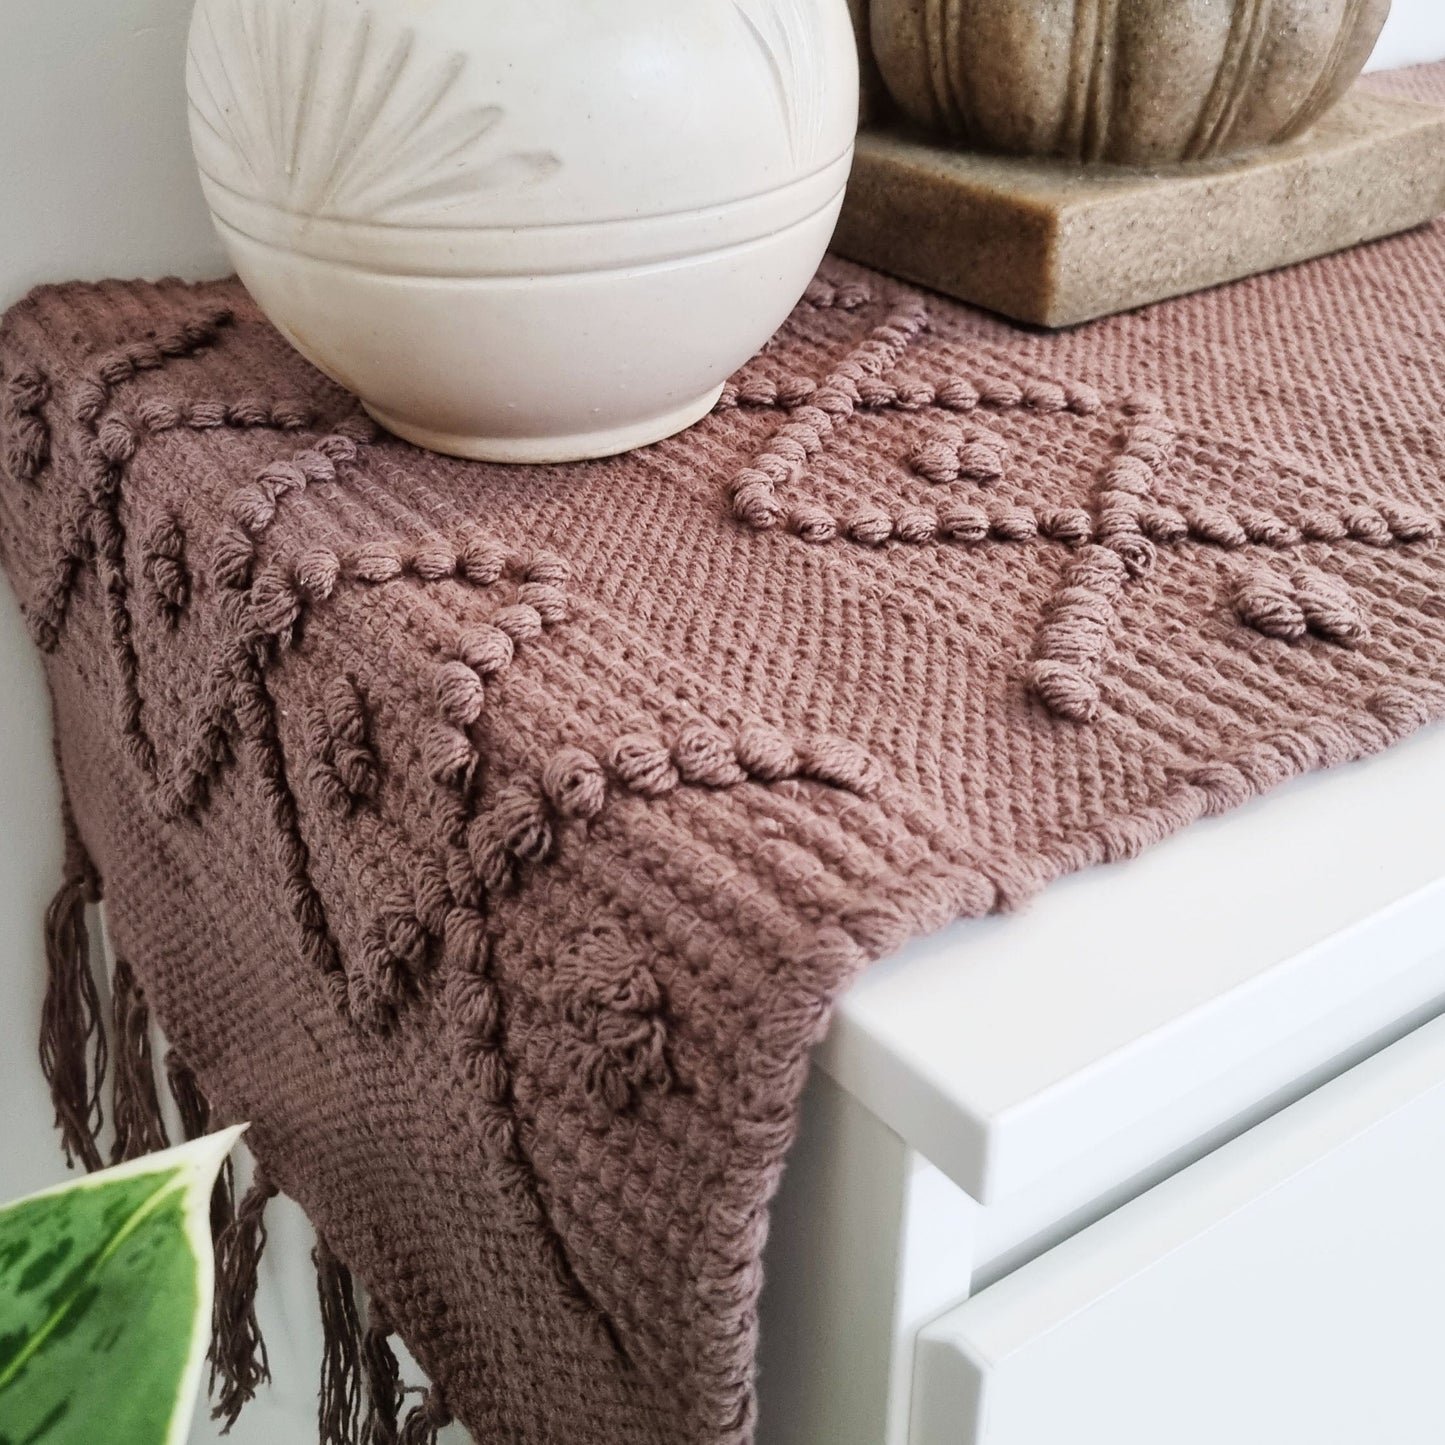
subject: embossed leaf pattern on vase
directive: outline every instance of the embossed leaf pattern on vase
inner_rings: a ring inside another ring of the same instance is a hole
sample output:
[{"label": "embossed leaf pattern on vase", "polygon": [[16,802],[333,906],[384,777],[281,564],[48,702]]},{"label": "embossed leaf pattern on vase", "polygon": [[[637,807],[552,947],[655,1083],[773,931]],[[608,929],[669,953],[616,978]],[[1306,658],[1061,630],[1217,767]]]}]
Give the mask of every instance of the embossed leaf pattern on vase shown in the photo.
[{"label": "embossed leaf pattern on vase", "polygon": [[445,223],[447,211],[482,191],[537,182],[561,169],[561,159],[550,150],[507,150],[493,139],[507,121],[502,107],[471,104],[464,96],[465,54],[437,52],[414,30],[383,22],[372,11],[340,8],[326,0],[283,5],[272,0],[201,0],[192,28],[188,64],[190,109],[203,169],[211,180],[243,195],[307,217],[389,224]]},{"label": "embossed leaf pattern on vase", "polygon": [[733,0],[739,15],[750,29],[769,68],[787,128],[794,165],[803,165],[815,158],[822,140],[825,85],[829,79],[824,64],[817,0]]}]

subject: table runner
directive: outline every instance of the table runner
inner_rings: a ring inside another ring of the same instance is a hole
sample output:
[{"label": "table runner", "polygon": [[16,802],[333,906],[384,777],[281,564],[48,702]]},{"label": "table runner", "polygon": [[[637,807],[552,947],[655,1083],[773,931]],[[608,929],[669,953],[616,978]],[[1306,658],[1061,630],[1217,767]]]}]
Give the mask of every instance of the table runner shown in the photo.
[{"label": "table runner", "polygon": [[[252,1307],[266,1198],[284,1189],[314,1221],[328,1348],[322,1383],[323,1440],[421,1440],[454,1415],[482,1441],[718,1445],[750,1439],[760,1254],[807,1064],[837,994],[866,962],[947,921],[1015,906],[1060,873],[1118,858],[1304,771],[1374,752],[1445,712],[1445,372],[1445,225],[1056,337],[1028,332],[832,260],[778,338],[731,383],[715,413],[686,435],[610,462],[512,470],[433,457],[387,437],[278,338],[234,282],[73,285],[34,292],[0,329],[0,546],[32,635],[45,653],[70,820],[69,874],[48,918],[49,989],[41,1050],[68,1150],[95,1166],[105,1054],[82,906],[103,887],[117,956],[111,1065],[117,1157],[164,1140],[147,1023],[153,1010],[172,1045],[165,1069],[192,1133],[215,1115],[252,1120],[258,1179],[240,1203],[218,1192],[217,1401],[231,1418],[266,1374]],[[386,1340],[402,1335],[436,1386],[408,1411]],[[1445,97],[1445,66],[1395,76],[1395,86]]]}]

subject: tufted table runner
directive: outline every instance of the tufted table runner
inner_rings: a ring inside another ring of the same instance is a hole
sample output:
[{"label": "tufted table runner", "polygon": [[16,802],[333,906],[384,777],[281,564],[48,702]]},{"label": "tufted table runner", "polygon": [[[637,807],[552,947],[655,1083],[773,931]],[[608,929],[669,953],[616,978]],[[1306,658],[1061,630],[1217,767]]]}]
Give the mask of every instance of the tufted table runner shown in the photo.
[{"label": "tufted table runner", "polygon": [[[103,886],[115,943],[114,1152],[131,1154],[163,1139],[145,1022],[153,1009],[174,1049],[165,1067],[192,1131],[216,1114],[250,1121],[261,1173],[242,1201],[222,1190],[215,1391],[232,1417],[265,1373],[252,1307],[265,1199],[280,1188],[314,1220],[329,1347],[321,1391],[325,1441],[421,1439],[454,1414],[484,1442],[713,1445],[749,1439],[760,1253],[809,1055],[838,993],[867,961],[951,920],[1015,906],[1060,873],[1118,858],[1306,770],[1369,754],[1445,713],[1445,225],[1062,336],[1035,335],[832,261],[777,340],[735,379],[715,414],[688,434],[611,462],[511,470],[441,459],[376,433],[350,398],[289,351],[234,283],[75,285],[38,291],[9,314],[0,333],[0,544],[32,635],[45,652],[72,828],[70,874],[49,916],[50,983],[42,1051],[69,1150],[99,1163],[98,993],[86,969],[83,904]],[[436,1381],[420,1404],[401,1400],[386,1339],[395,1329]],[[1445,68],[1392,82],[1445,97]],[[358,1318],[353,1273],[372,1302]]]}]

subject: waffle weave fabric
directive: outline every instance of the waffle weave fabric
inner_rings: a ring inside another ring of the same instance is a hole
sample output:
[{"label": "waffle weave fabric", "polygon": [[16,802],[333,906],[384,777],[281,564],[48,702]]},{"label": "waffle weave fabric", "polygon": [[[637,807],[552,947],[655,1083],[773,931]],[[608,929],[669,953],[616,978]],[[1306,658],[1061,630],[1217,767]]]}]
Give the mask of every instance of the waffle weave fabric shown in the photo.
[{"label": "waffle weave fabric", "polygon": [[[562,1445],[739,1445],[750,1438],[760,1250],[809,1055],[837,994],[868,961],[952,920],[1015,906],[1059,874],[1118,858],[1304,771],[1374,752],[1445,712],[1445,225],[1060,336],[1036,335],[832,260],[784,330],[694,431],[614,461],[509,470],[436,458],[376,432],[351,398],[292,353],[234,283],[78,284],[34,292],[0,330],[0,545],[28,624],[47,657],[61,766],[78,833],[106,891],[111,932],[172,1043],[220,1114],[252,1120],[256,1156],[358,1276],[479,1440]],[[1445,68],[1394,81],[1445,98]]]}]

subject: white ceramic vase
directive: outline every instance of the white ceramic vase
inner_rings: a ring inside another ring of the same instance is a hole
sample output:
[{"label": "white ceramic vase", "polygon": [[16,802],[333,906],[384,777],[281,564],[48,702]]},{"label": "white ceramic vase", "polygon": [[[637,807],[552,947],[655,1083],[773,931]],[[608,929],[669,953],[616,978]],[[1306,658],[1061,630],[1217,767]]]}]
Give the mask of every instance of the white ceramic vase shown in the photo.
[{"label": "white ceramic vase", "polygon": [[386,429],[437,451],[501,461],[561,461],[612,454],[677,432],[710,410],[726,377],[766,341],[801,295],[833,233],[851,160],[857,113],[857,62],[847,0],[197,0],[187,72],[192,136],[206,198],[240,277],[267,315],[312,363],[357,394]]}]

